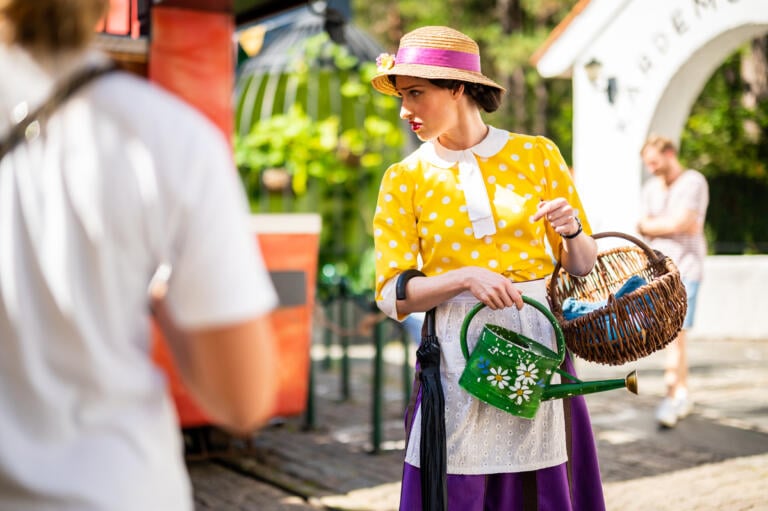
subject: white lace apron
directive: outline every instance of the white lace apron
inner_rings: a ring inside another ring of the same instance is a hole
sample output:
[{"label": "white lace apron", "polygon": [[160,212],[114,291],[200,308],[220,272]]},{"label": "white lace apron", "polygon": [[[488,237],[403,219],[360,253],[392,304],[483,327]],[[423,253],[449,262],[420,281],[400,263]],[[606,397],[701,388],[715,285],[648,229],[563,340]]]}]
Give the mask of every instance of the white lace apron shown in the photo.
[{"label": "white lace apron", "polygon": [[[448,462],[447,470],[449,474],[483,474],[530,471],[562,464],[567,460],[563,408],[561,399],[542,402],[534,419],[520,418],[485,403],[472,396],[459,386],[458,381],[466,364],[460,346],[460,330],[466,315],[478,301],[470,293],[464,293],[438,306],[436,313],[436,331],[441,347],[441,379],[444,392]],[[526,305],[521,312],[513,307],[498,311],[483,308],[473,318],[468,329],[467,340],[470,354],[485,323],[495,324],[520,333],[555,350],[554,332],[548,319],[533,307]],[[405,461],[419,468],[420,424],[420,408],[416,412],[408,442]],[[544,279],[514,284],[526,295],[548,306]],[[559,383],[559,374],[552,377],[552,383]]]}]

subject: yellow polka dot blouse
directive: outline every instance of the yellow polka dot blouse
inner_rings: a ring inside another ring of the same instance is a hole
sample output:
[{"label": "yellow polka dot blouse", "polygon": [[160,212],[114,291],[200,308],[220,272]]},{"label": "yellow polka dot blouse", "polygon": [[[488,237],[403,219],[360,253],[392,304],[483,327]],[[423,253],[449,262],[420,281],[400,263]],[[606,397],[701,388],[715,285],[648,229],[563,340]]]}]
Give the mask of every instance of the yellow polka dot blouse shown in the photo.
[{"label": "yellow polka dot blouse", "polygon": [[496,234],[475,238],[455,156],[459,152],[446,150],[435,141],[426,142],[410,156],[388,168],[381,182],[376,211],[373,219],[376,263],[376,291],[378,300],[385,283],[407,269],[421,269],[428,277],[465,266],[480,266],[496,271],[515,281],[533,280],[549,275],[554,269],[553,258],[545,242],[545,235],[555,255],[559,253],[561,238],[545,220],[532,221],[539,201],[565,197],[577,212],[587,234],[592,233],[568,168],[555,144],[545,137],[515,134],[493,128],[480,144],[471,149],[484,183],[496,228]]}]

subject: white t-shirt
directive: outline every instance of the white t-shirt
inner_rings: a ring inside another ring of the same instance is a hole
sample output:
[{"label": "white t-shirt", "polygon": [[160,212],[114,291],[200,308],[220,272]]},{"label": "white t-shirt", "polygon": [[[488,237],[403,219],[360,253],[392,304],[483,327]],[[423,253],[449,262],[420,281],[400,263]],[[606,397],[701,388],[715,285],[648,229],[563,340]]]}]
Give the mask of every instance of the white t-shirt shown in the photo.
[{"label": "white t-shirt", "polygon": [[[269,311],[277,300],[249,226],[247,203],[232,160],[230,147],[219,131],[191,107],[142,79],[122,72],[104,76],[78,93],[53,116],[41,138],[20,146],[0,161],[0,510],[143,510],[192,510],[193,504],[176,414],[166,387],[165,375],[150,358],[147,286],[159,262],[169,260],[173,268],[168,297],[171,309],[181,326],[197,328],[233,323]],[[56,79],[88,60],[103,59],[98,54],[60,60],[41,68],[19,49],[0,48],[0,138],[6,134],[14,107],[26,100],[32,109],[46,97]]]},{"label": "white t-shirt", "polygon": [[651,217],[676,215],[681,210],[695,211],[698,229],[695,233],[682,233],[648,239],[651,247],[671,258],[678,268],[683,279],[691,281],[701,281],[703,276],[703,265],[707,251],[706,240],[703,229],[709,198],[708,184],[705,178],[700,172],[690,169],[685,171],[668,187],[662,178],[653,177],[646,182],[642,190],[642,213]]}]

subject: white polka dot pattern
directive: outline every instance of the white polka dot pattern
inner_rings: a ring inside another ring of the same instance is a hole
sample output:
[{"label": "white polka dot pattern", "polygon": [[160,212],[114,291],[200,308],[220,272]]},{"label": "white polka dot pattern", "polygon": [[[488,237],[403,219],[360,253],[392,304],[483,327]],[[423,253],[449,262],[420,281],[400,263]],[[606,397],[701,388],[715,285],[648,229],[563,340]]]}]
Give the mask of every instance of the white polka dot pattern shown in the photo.
[{"label": "white polka dot pattern", "polygon": [[[576,210],[584,211],[567,166],[556,146],[546,138],[511,134],[506,144],[497,154],[477,160],[486,186],[497,229],[496,234],[479,239],[474,238],[462,190],[458,188],[458,166],[441,161],[430,161],[424,145],[404,160],[390,167],[382,180],[374,221],[374,240],[377,254],[381,254],[376,261],[377,281],[377,297],[385,282],[405,270],[417,267],[417,258],[408,255],[401,247],[419,246],[423,272],[428,276],[447,271],[469,265],[496,269],[515,281],[546,277],[553,269],[552,255],[547,251],[544,235],[556,252],[562,240],[544,221],[532,222],[539,201],[564,196]],[[591,232],[587,218],[582,214],[581,219],[585,232]],[[447,255],[451,258],[448,264],[441,259]]]}]

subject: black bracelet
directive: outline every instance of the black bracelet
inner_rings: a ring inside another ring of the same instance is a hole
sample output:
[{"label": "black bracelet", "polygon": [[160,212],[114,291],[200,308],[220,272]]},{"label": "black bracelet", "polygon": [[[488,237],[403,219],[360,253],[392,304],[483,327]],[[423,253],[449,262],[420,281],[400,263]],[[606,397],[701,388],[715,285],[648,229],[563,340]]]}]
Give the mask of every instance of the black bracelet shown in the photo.
[{"label": "black bracelet", "polygon": [[576,237],[580,234],[581,234],[583,230],[582,225],[578,217],[576,215],[574,218],[576,221],[578,226],[577,230],[573,233],[568,235],[562,234],[560,236],[566,239],[572,239]]}]

